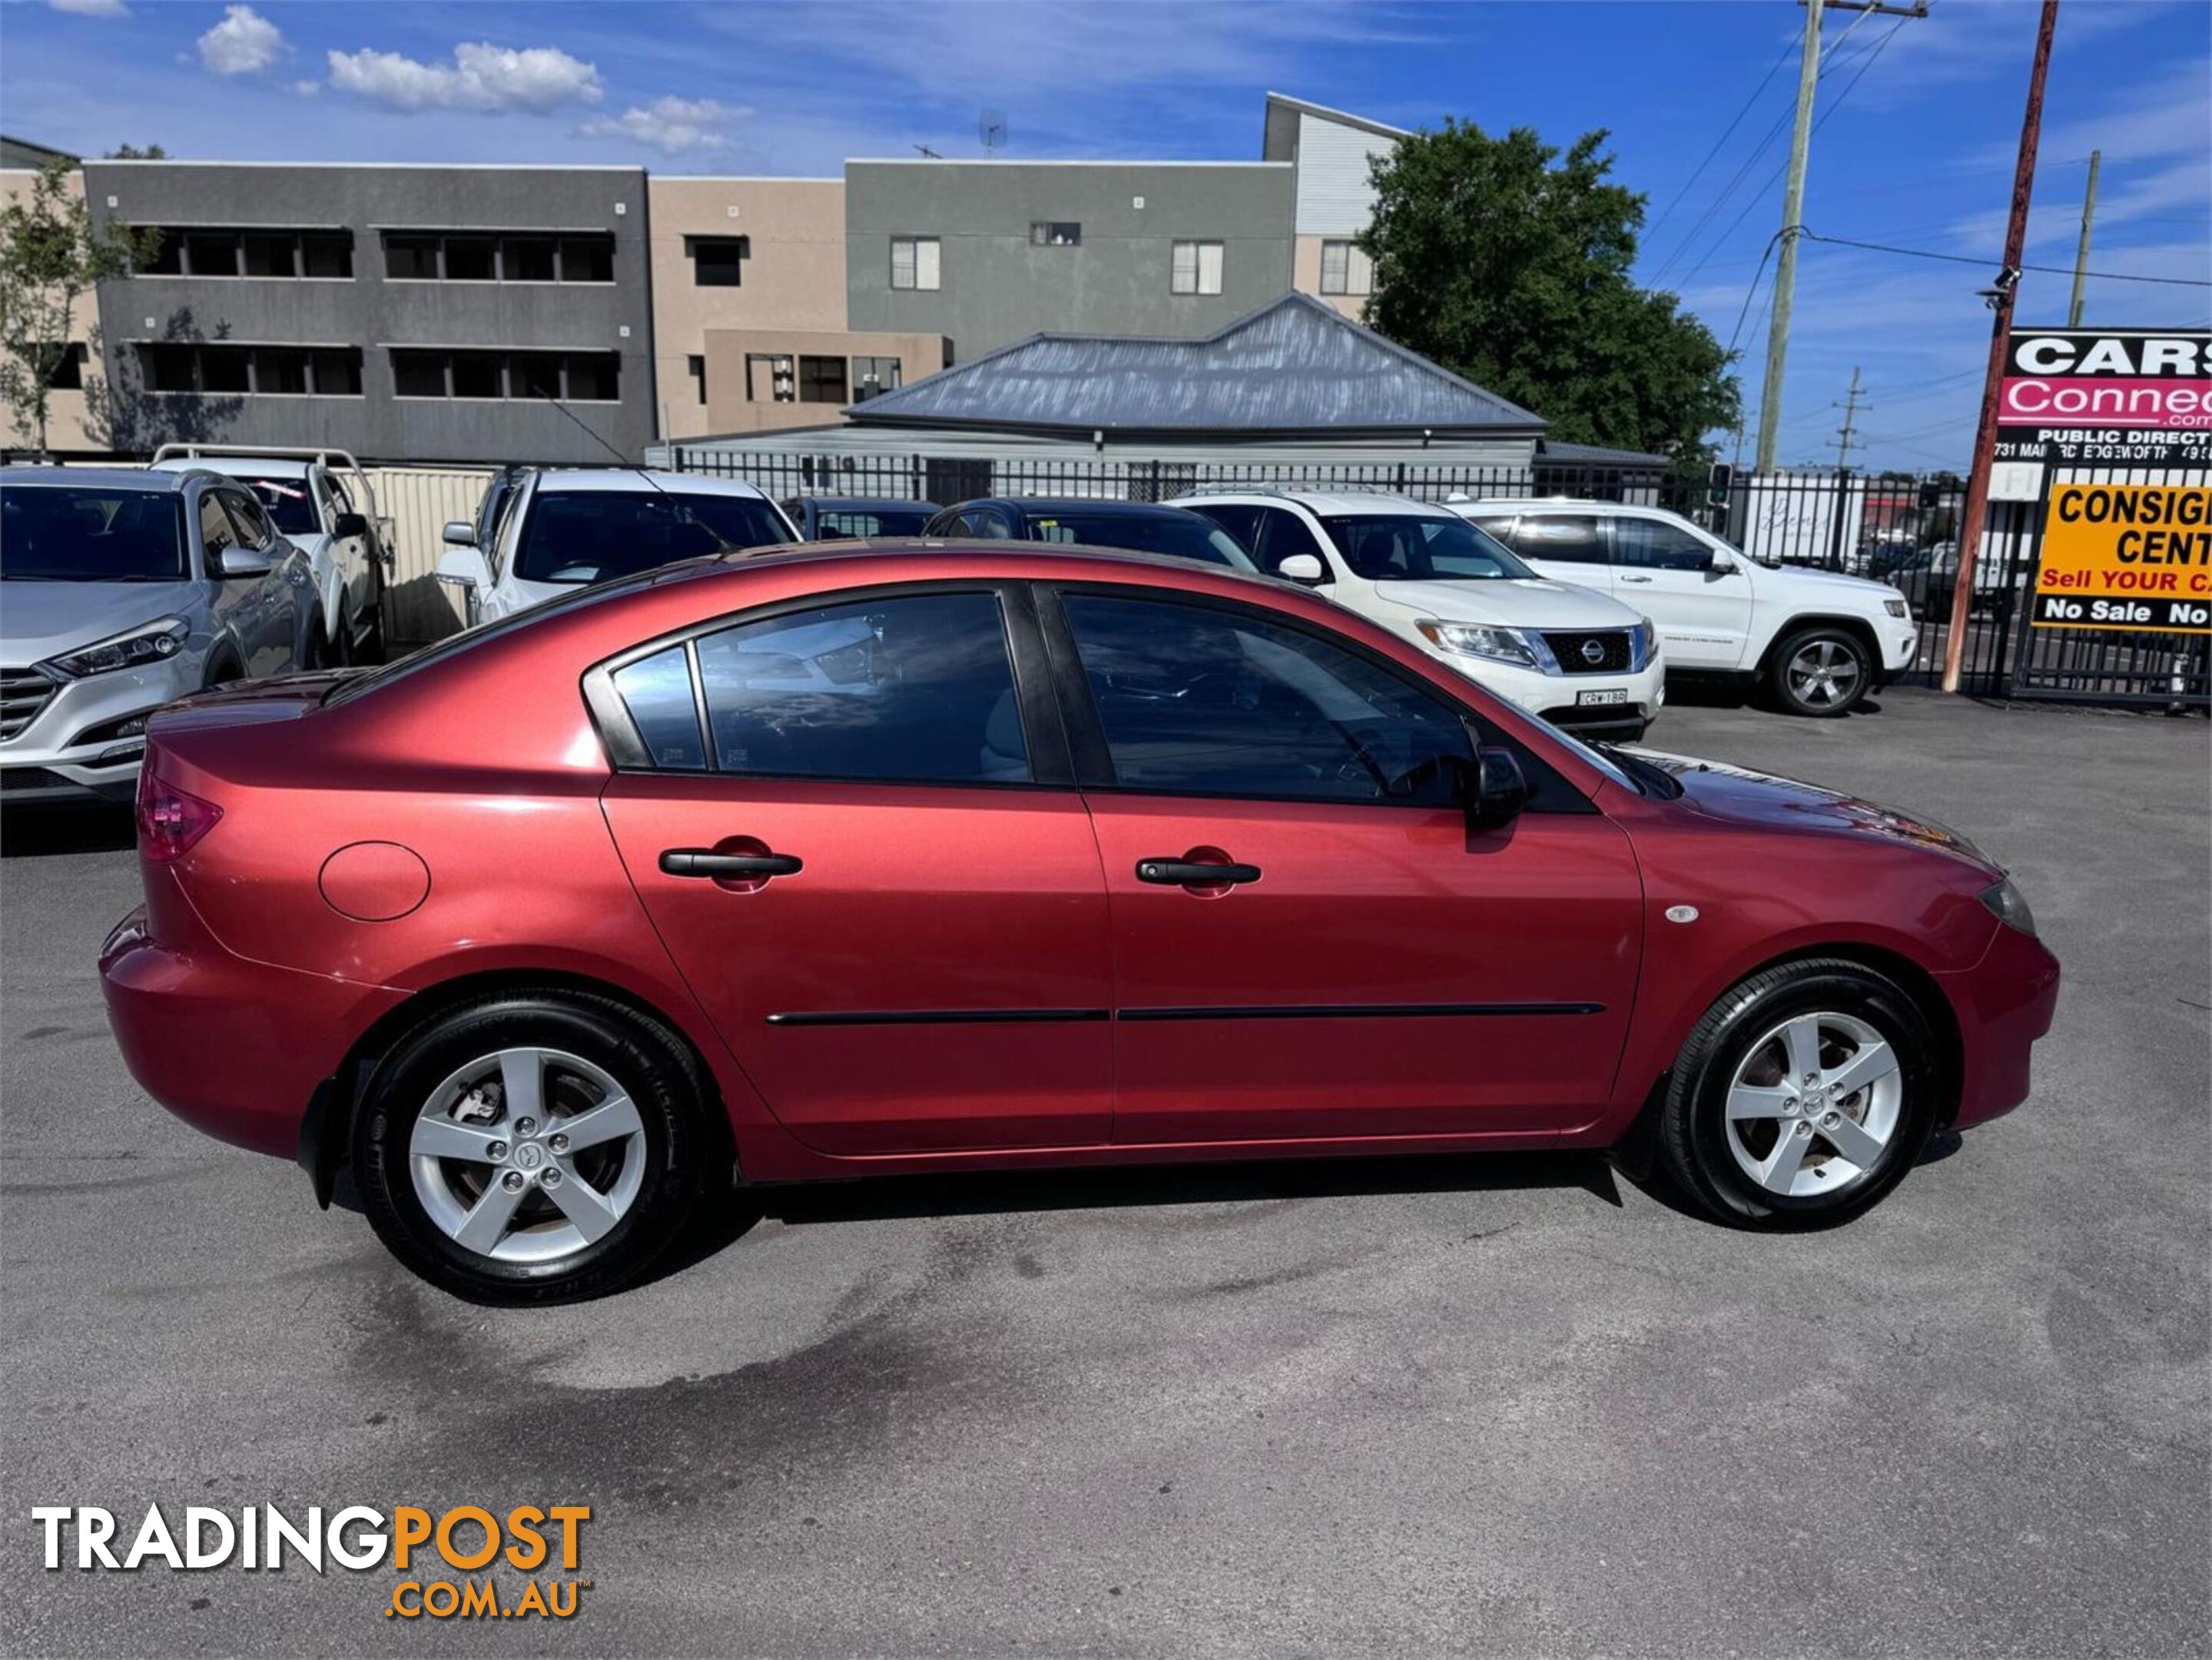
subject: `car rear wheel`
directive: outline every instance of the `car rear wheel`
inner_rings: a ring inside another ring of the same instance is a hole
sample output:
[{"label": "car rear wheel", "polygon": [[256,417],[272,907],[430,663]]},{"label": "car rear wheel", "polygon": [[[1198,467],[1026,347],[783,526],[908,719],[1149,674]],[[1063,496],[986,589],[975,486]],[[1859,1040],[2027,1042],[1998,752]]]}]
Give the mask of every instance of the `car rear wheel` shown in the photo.
[{"label": "car rear wheel", "polygon": [[1874,671],[1870,655],[1863,642],[1846,629],[1814,627],[1788,637],[1776,648],[1769,666],[1768,686],[1785,712],[1814,717],[1837,717],[1851,712],[1871,688]]},{"label": "car rear wheel", "polygon": [[1693,1029],[1674,1069],[1661,1111],[1661,1145],[1666,1166],[1681,1189],[1723,1220],[1774,1229],[1831,1225],[1860,1214],[1894,1188],[1917,1158],[1935,1122],[1939,1073],[1932,1031],[1913,1000],[1893,981],[1858,964],[1837,959],[1790,964],[1753,976],[1724,995]]},{"label": "car rear wheel", "polygon": [[562,994],[501,994],[459,1006],[417,1030],[376,1073],[354,1133],[356,1181],[377,1235],[402,1262],[429,1281],[474,1302],[525,1304],[592,1296],[616,1289],[647,1268],[680,1228],[697,1194],[707,1148],[713,1145],[699,1116],[703,1094],[691,1059],[668,1031],[605,999]]}]

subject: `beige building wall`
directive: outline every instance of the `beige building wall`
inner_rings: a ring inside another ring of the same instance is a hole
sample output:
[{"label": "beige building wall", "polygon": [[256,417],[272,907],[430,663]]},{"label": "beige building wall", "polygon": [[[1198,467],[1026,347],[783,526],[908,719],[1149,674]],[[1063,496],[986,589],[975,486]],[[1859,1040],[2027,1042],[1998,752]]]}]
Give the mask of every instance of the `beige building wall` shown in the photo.
[{"label": "beige building wall", "polygon": [[[95,440],[86,429],[87,395],[84,391],[55,390],[48,395],[47,446],[57,455],[106,453],[106,445]],[[87,386],[98,386],[100,356],[94,346],[98,319],[96,295],[89,292],[80,297],[73,308],[70,339],[85,348],[82,376]],[[0,447],[28,451],[37,447],[36,429],[19,426],[12,409],[0,411]],[[30,170],[0,170],[0,205],[28,198],[36,174]],[[83,192],[82,172],[73,172],[67,177],[70,195],[81,199]]]},{"label": "beige building wall", "polygon": [[[702,423],[678,435],[742,434],[842,423],[842,407],[861,398],[858,358],[897,359],[899,385],[906,385],[947,367],[951,358],[951,343],[940,336],[838,331],[709,329],[703,337],[708,400]],[[842,363],[844,396],[828,397],[827,388],[811,386],[804,372],[807,358]],[[789,359],[792,400],[776,400],[776,358]],[[809,398],[809,390],[822,391],[823,396]]]},{"label": "beige building wall", "polygon": [[1368,294],[1347,295],[1325,294],[1322,292],[1322,249],[1324,240],[1349,240],[1302,234],[1295,239],[1293,262],[1293,289],[1314,296],[1353,321],[1364,321],[1363,313],[1369,297]]},{"label": "beige building wall", "polygon": [[[702,398],[690,359],[706,355],[709,331],[842,331],[847,328],[844,190],[842,179],[653,177],[648,180],[652,294],[659,429],[663,437],[690,437],[729,429],[711,419],[714,374],[708,369],[708,398]],[[686,238],[746,238],[738,286],[700,286]]]}]

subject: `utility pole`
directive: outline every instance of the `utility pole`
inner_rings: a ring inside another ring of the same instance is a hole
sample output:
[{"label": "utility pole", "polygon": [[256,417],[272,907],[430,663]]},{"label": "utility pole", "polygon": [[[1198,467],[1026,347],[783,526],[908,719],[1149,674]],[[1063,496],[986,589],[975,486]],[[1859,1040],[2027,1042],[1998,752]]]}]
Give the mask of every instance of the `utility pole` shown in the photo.
[{"label": "utility pole", "polygon": [[1774,466],[1799,240],[1803,229],[1802,212],[1815,91],[1820,70],[1821,21],[1824,9],[1845,10],[1907,17],[1926,17],[1927,0],[1904,6],[1886,3],[1884,0],[1800,0],[1807,7],[1799,83],[1789,164],[1754,465],[1755,471],[1768,472]]},{"label": "utility pole", "polygon": [[1958,691],[1973,593],[1973,581],[1986,515],[1990,469],[1994,457],[1999,404],[2033,186],[2048,67],[2059,0],[2044,0],[2017,155],[2004,252],[1990,302],[1994,316],[1969,483],[1959,528],[1959,555],[1942,688],[1946,694]]},{"label": "utility pole", "polygon": [[1855,420],[1858,410],[1861,393],[1861,368],[1855,365],[1846,401],[1841,406],[1844,410],[1844,417],[1833,446],[1838,449],[1838,467],[1839,472],[1847,471],[1849,453],[1856,441],[1857,434]]},{"label": "utility pole", "polygon": [[2091,247],[2092,233],[2102,151],[2092,149],[2068,319],[2069,329],[2079,327],[2083,309],[2087,266]]}]

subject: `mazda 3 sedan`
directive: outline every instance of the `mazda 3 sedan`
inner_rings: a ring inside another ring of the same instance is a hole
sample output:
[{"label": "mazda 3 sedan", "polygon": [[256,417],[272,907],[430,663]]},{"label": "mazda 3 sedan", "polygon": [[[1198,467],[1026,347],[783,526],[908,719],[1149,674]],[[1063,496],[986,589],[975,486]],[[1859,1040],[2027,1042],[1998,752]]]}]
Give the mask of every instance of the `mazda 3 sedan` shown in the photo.
[{"label": "mazda 3 sedan", "polygon": [[114,1029],[134,1073],[160,1103],[213,1135],[303,1163],[324,1202],[345,1164],[383,1242],[417,1274],[470,1298],[520,1302],[609,1290],[646,1268],[700,1197],[724,1185],[949,1170],[1273,1156],[1655,1145],[1670,1177],[1713,1215],[1743,1225],[1796,1227],[1849,1219],[1901,1181],[1931,1134],[1994,1118],[2027,1095],[2030,1047],[2051,1024],[2059,970],[2004,873],[1948,830],[1845,795],[1712,765],[1589,748],[1482,690],[1413,644],[1296,587],[1181,560],[1030,544],[853,544],[672,566],[579,592],[374,671],[255,684],[192,698],[154,720],[137,809],[145,903],[113,930],[100,963]]}]

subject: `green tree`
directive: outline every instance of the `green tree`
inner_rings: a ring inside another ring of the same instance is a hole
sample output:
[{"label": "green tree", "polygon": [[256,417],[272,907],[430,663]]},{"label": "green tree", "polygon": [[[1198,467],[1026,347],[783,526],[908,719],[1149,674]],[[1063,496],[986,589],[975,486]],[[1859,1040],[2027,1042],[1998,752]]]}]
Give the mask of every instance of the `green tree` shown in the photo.
[{"label": "green tree", "polygon": [[1525,127],[1493,139],[1472,123],[1447,119],[1442,130],[1410,137],[1371,165],[1378,202],[1360,244],[1374,261],[1374,290],[1365,319],[1385,336],[1545,417],[1552,438],[1671,455],[1682,469],[1701,466],[1713,456],[1706,435],[1732,427],[1741,417],[1741,386],[1728,369],[1732,359],[1701,321],[1679,311],[1676,295],[1640,289],[1630,278],[1646,198],[1607,180],[1612,166],[1602,130],[1586,134],[1564,154]]},{"label": "green tree", "polygon": [[167,150],[158,143],[142,148],[125,143],[106,154],[106,159],[137,160],[167,160]]},{"label": "green tree", "polygon": [[71,327],[77,302],[101,281],[125,272],[134,261],[150,258],[160,242],[159,231],[138,231],[116,222],[95,228],[82,192],[71,189],[72,164],[58,160],[40,169],[26,193],[0,210],[0,394],[19,433],[46,449],[48,409],[53,380],[70,356]]}]

